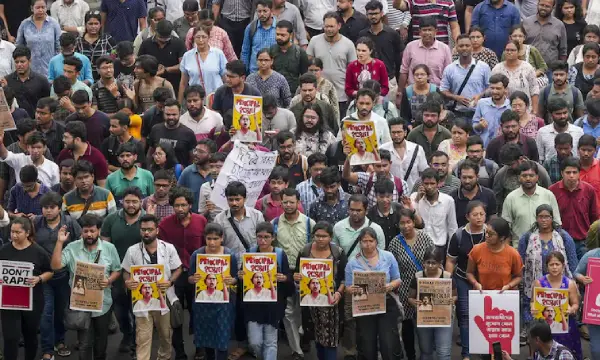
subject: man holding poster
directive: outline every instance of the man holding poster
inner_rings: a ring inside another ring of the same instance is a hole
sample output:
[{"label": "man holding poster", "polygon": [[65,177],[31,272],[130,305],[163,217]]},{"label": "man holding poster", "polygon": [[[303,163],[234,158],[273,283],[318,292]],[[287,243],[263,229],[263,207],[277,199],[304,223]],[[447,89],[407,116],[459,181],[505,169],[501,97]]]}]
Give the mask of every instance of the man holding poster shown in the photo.
[{"label": "man holding poster", "polygon": [[378,148],[377,137],[375,131],[375,125],[373,121],[355,121],[345,120],[343,123],[343,138],[350,148],[351,162],[351,166],[378,163],[380,160],[378,152]]},{"label": "man holding poster", "polygon": [[262,118],[262,97],[258,96],[251,96],[234,94],[233,121],[233,127],[231,141],[238,140],[245,142],[261,142],[262,140],[261,132]]},{"label": "man holding poster", "polygon": [[[356,105],[357,111],[342,121],[371,121],[374,123],[376,136],[379,145],[392,141],[387,120],[372,111],[375,103],[379,97],[372,89],[363,88],[358,91],[356,97]],[[338,134],[338,139],[341,138]]]},{"label": "man holding poster", "polygon": [[[129,247],[124,257],[122,265],[125,284],[132,292],[133,308],[136,325],[136,351],[138,360],[149,360],[151,352],[153,328],[156,327],[159,337],[158,359],[168,359],[171,355],[172,329],[167,301],[171,304],[179,299],[176,297],[173,284],[181,274],[182,270],[180,258],[174,246],[157,238],[158,234],[158,219],[153,215],[145,214],[140,219],[140,230],[142,242]],[[185,354],[183,346],[183,337],[173,336],[173,346],[177,355],[181,356]]]}]

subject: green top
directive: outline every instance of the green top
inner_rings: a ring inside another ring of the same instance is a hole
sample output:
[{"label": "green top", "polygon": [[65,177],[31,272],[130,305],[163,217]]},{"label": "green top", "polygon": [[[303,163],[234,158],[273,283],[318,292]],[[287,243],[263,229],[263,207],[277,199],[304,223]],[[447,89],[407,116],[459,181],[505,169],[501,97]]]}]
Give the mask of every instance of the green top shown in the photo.
[{"label": "green top", "polygon": [[[77,261],[89,263],[94,263],[98,251],[102,251],[101,252],[98,264],[102,265],[106,265],[105,270],[105,277],[108,278],[112,272],[121,271],[121,263],[116,250],[115,246],[111,243],[98,239],[97,246],[92,252],[88,251],[84,244],[84,240],[80,239],[68,244],[62,251],[61,263],[62,267],[67,267],[70,274],[70,285],[72,288],[75,271]],[[112,305],[111,287],[104,288],[103,306],[101,312],[91,312],[91,317],[98,317],[107,313]]]},{"label": "green top", "polygon": [[122,168],[114,172],[109,175],[106,180],[106,184],[105,188],[110,191],[115,197],[117,201],[122,199],[122,195],[125,189],[132,186],[137,187],[141,190],[143,197],[147,197],[155,192],[154,185],[154,179],[151,172],[142,168],[136,167],[137,171],[133,179],[132,180],[128,180],[123,173]]},{"label": "green top", "polygon": [[[523,46],[529,46],[530,52],[528,61],[534,68],[537,72],[539,70],[546,73],[548,69],[548,66],[544,60],[539,50],[533,46],[524,44]],[[519,56],[519,59],[524,61],[526,57],[524,54],[523,56]],[[501,61],[505,61],[505,57],[503,52],[502,56]]]},{"label": "green top", "polygon": [[139,219],[146,213],[142,210],[138,219],[135,223],[128,224],[125,218],[124,210],[122,209],[114,213],[110,214],[104,219],[101,230],[100,235],[111,242],[115,246],[120,259],[124,259],[126,253],[129,247],[139,243],[142,241],[141,236]]}]

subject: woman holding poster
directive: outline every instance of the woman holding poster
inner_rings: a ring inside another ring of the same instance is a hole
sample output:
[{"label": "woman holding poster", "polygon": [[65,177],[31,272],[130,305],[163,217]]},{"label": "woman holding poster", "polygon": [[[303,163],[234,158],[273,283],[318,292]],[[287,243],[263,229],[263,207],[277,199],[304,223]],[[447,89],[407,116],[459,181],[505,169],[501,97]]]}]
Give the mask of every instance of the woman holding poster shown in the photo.
[{"label": "woman holding poster", "polygon": [[[197,349],[205,349],[208,358],[219,359],[226,359],[235,316],[235,291],[229,292],[229,303],[193,303],[194,309],[193,313],[194,319],[194,342]],[[222,246],[224,230],[219,224],[213,223],[209,223],[204,230],[204,235],[206,246],[202,247],[194,252],[191,256],[190,263],[190,269],[197,269],[197,254],[210,254],[215,255],[232,254],[230,249]],[[237,264],[236,256],[231,256],[231,265],[228,272],[223,275],[223,281],[228,286],[234,286],[237,282],[236,274]],[[201,280],[201,273],[196,273],[188,278],[189,283],[195,284]]]},{"label": "woman holding poster", "polygon": [[325,154],[329,146],[336,142],[336,137],[327,126],[324,121],[321,109],[316,103],[312,103],[305,106],[302,112],[302,119],[297,119],[296,138],[296,152],[304,155],[307,157],[314,153],[320,153]]},{"label": "woman holding poster", "polygon": [[[569,304],[567,314],[561,314],[561,322],[555,321],[558,316],[555,311],[553,306],[547,306],[542,310],[542,314],[552,329],[553,335],[553,339],[557,342],[569,348],[578,360],[583,358],[581,341],[579,331],[577,325],[577,319],[576,315],[579,309],[579,295],[576,282],[565,275],[565,270],[567,269],[565,256],[560,251],[553,251],[546,255],[545,265],[548,271],[547,275],[535,280],[533,286],[554,289],[568,289],[569,296],[568,301]],[[568,316],[568,333],[554,333],[556,327],[559,327],[559,332],[563,330],[565,325],[564,316]],[[536,309],[533,299],[530,305],[531,313],[537,318],[540,310]]]},{"label": "woman holding poster", "polygon": [[28,270],[9,271],[2,265],[2,277],[7,283],[0,282],[2,289],[2,301],[0,313],[4,343],[4,359],[19,359],[19,342],[21,338],[24,340],[25,360],[33,360],[37,357],[38,343],[38,332],[44,305],[44,300],[42,284],[51,279],[53,275],[50,264],[50,258],[46,250],[34,242],[34,236],[33,227],[29,219],[25,217],[18,217],[13,219],[10,231],[11,241],[0,248],[0,261],[4,260],[21,263]]},{"label": "woman holding poster", "polygon": [[377,234],[370,226],[361,230],[357,238],[361,251],[349,261],[345,270],[345,279],[348,290],[351,294],[357,293],[361,287],[354,285],[354,272],[385,272],[385,281],[384,290],[386,294],[386,313],[356,317],[356,330],[358,359],[377,359],[379,351],[383,360],[393,360],[402,352],[398,330],[398,325],[397,321],[400,314],[396,301],[390,294],[398,289],[401,283],[398,264],[393,254],[377,248]]},{"label": "woman holding poster", "polygon": [[[342,248],[331,242],[333,235],[333,227],[328,222],[320,221],[313,227],[312,242],[304,246],[297,258],[296,269],[300,269],[300,258],[323,259],[333,260],[333,275],[335,292],[331,296],[330,307],[302,307],[302,325],[305,340],[309,341],[314,340],[317,351],[317,356],[319,360],[335,359],[340,337],[340,304],[344,291],[344,277],[347,258]],[[302,273],[294,273],[294,279],[297,283],[302,281]]]}]

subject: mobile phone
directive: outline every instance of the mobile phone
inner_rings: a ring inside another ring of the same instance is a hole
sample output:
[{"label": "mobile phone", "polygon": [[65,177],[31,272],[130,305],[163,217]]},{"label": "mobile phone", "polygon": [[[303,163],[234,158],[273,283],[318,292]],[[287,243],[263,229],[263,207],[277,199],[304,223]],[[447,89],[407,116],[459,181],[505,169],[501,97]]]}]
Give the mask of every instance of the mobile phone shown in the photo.
[{"label": "mobile phone", "polygon": [[501,360],[502,358],[502,350],[500,342],[495,342],[492,344],[494,359],[497,360]]}]

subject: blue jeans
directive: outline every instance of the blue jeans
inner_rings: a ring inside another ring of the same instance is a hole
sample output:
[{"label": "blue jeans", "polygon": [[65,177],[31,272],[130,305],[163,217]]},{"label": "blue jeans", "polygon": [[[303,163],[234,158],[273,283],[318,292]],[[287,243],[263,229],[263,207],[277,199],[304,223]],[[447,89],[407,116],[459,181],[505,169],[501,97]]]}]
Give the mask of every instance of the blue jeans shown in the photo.
[{"label": "blue jeans", "polygon": [[452,327],[442,328],[426,328],[422,327],[417,329],[417,334],[419,345],[421,352],[421,360],[434,360],[434,352],[436,352],[438,360],[451,360],[452,339],[453,329]]},{"label": "blue jeans", "polygon": [[42,354],[54,355],[54,346],[64,341],[65,337],[64,316],[65,310],[68,305],[70,296],[69,277],[67,271],[59,274],[43,285],[44,299],[44,304],[40,326],[40,335]]},{"label": "blue jeans", "polygon": [[265,360],[277,360],[277,347],[278,329],[268,324],[259,324],[259,323],[250,321],[247,325],[248,327],[248,341],[250,349],[256,354],[257,358]]},{"label": "blue jeans", "polygon": [[600,359],[600,325],[588,325],[587,324],[590,337],[590,341],[589,342],[590,346],[591,358],[594,359]]},{"label": "blue jeans", "polygon": [[318,360],[336,360],[337,358],[337,348],[333,347],[325,347],[319,343],[315,342],[315,344],[317,352],[317,356]]},{"label": "blue jeans", "polygon": [[457,300],[457,317],[460,334],[461,343],[462,345],[461,354],[463,358],[469,356],[469,315],[468,300],[469,290],[472,290],[472,286],[465,279],[455,276],[454,278],[456,283],[458,299]]}]

